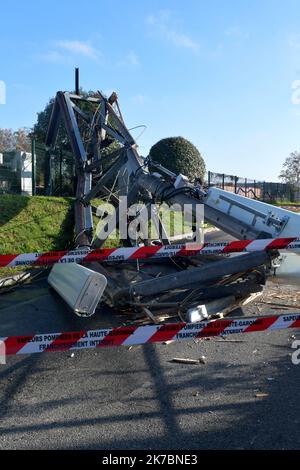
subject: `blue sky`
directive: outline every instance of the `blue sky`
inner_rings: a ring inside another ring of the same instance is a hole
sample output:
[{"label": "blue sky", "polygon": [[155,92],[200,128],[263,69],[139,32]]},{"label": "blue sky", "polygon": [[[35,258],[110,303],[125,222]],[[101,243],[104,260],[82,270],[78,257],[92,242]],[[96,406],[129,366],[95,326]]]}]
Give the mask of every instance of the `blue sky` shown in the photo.
[{"label": "blue sky", "polygon": [[114,90],[118,92],[122,110],[128,126],[147,125],[147,130],[138,140],[141,155],[146,155],[153,144],[163,137],[181,135],[191,140],[201,151],[209,169],[256,179],[276,180],[284,160],[293,150],[300,150],[300,15],[300,0],[209,0],[163,1],[109,0],[19,1],[1,3],[0,53],[0,79],[6,83],[6,105],[0,105],[0,127],[32,126],[36,119],[36,114],[58,90],[73,88],[73,67],[80,66],[81,84],[85,89],[100,89],[106,93]]}]

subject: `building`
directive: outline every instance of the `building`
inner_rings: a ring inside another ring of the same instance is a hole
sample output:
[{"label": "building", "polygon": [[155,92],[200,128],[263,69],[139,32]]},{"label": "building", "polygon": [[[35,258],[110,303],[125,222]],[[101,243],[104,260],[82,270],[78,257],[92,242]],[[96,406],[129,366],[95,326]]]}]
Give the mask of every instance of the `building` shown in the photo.
[{"label": "building", "polygon": [[4,153],[0,153],[0,193],[14,193],[26,195],[32,195],[32,157],[31,153],[27,153],[19,150],[12,150]]}]

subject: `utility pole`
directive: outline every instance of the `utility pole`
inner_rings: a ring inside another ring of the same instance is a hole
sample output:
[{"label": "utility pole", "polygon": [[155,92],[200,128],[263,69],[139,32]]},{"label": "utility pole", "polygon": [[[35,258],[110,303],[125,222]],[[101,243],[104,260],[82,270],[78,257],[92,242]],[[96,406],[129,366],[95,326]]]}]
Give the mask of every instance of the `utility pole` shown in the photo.
[{"label": "utility pole", "polygon": [[35,196],[36,194],[36,143],[34,137],[31,141],[31,145],[32,163],[32,196]]}]

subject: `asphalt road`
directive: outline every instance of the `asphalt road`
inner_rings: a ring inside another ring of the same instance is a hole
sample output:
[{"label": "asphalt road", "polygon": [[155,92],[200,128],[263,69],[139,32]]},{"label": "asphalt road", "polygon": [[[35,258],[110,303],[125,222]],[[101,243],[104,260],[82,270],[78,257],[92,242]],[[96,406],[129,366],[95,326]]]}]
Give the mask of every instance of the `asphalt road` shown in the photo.
[{"label": "asphalt road", "polygon": [[[192,342],[140,346],[131,349],[119,348],[75,352],[49,353],[9,358],[6,365],[0,365],[0,449],[300,449],[300,366],[293,365],[291,361],[293,334],[300,339],[298,330],[283,331],[232,336],[223,341],[217,338]],[[39,331],[58,331],[97,327],[106,324],[110,312],[103,310],[89,320],[76,319],[65,307],[62,301],[48,289],[47,284],[42,281],[34,287],[23,288],[13,293],[1,296],[0,300],[1,336]],[[207,358],[205,364],[189,365],[170,362],[173,357],[198,358],[203,355]],[[258,306],[250,306],[247,313],[258,314]],[[269,309],[261,303],[260,313],[270,313]]]}]

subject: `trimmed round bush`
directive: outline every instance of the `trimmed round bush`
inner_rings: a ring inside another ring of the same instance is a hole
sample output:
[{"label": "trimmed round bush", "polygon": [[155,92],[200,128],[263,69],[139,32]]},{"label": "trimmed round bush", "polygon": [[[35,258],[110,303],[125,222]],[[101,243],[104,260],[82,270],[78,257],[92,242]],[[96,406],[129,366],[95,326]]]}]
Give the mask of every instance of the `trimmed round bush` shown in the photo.
[{"label": "trimmed round bush", "polygon": [[198,178],[203,181],[205,173],[205,163],[198,149],[188,140],[182,137],[170,137],[159,140],[150,150],[150,157],[153,162],[159,163],[171,171],[177,174],[181,173],[186,176],[192,181]]}]

